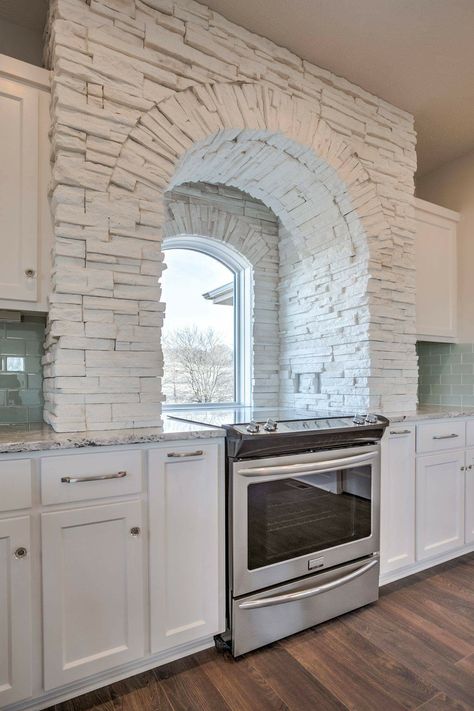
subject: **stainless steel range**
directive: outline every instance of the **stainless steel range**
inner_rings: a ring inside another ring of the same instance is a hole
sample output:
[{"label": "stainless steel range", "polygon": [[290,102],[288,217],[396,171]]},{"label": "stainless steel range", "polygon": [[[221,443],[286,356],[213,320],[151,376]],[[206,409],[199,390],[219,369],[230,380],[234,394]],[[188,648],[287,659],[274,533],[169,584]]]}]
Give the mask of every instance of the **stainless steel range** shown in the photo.
[{"label": "stainless steel range", "polygon": [[374,601],[378,598],[379,559],[380,441],[388,421],[377,415],[343,415],[279,411],[272,416],[265,411],[252,410],[251,419],[242,421],[243,412],[236,410],[233,415],[215,412],[184,414],[182,418],[226,427],[227,454],[227,550],[228,630],[224,638],[236,656]]}]

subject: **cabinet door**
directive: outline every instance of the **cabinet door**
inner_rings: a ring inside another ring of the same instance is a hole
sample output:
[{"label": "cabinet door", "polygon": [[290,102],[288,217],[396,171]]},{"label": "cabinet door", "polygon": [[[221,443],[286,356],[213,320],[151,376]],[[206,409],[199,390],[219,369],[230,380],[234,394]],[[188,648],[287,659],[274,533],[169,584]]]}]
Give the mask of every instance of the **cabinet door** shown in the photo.
[{"label": "cabinet door", "polygon": [[33,301],[37,300],[37,278],[38,202],[38,90],[0,77],[0,248],[1,252],[0,269],[0,299]]},{"label": "cabinet door", "polygon": [[31,696],[32,692],[32,639],[31,594],[30,539],[30,522],[27,516],[0,520],[0,708]]},{"label": "cabinet door", "polygon": [[414,563],[415,559],[415,430],[413,426],[406,427],[402,424],[391,427],[382,444],[381,510],[381,576],[403,567]]},{"label": "cabinet door", "polygon": [[474,543],[474,451],[470,449],[467,453],[466,460],[467,463],[465,475],[465,540],[466,544],[470,543]]},{"label": "cabinet door", "polygon": [[151,632],[151,652],[157,652],[218,633],[221,618],[223,581],[219,576],[224,573],[220,566],[220,548],[224,540],[224,532],[219,520],[221,485],[218,466],[218,445],[195,445],[153,450],[149,453],[150,558]]},{"label": "cabinet door", "polygon": [[464,545],[464,451],[458,451],[418,457],[416,465],[416,525],[417,559],[422,560]]},{"label": "cabinet door", "polygon": [[416,198],[415,203],[416,230],[415,241],[416,267],[416,317],[418,338],[427,340],[454,340],[457,332],[457,255],[456,232],[459,214]]},{"label": "cabinet door", "polygon": [[141,502],[135,501],[42,514],[43,567],[44,649],[44,666],[45,688],[49,689],[80,679],[141,657],[144,653],[143,546],[143,535],[141,531]]}]

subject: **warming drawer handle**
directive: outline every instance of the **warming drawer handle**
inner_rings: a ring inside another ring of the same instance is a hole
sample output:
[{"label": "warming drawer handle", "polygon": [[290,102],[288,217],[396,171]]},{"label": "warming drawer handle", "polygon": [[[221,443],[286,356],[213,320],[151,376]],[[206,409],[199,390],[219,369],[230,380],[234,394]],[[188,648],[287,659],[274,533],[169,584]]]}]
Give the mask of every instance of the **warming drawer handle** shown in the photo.
[{"label": "warming drawer handle", "polygon": [[239,602],[239,608],[245,610],[258,609],[258,608],[282,604],[290,602],[295,602],[321,594],[330,591],[355,579],[367,572],[378,564],[378,558],[372,560],[360,568],[342,577],[330,582],[312,588],[291,592],[276,596],[249,601]]},{"label": "warming drawer handle", "polygon": [[453,433],[446,435],[434,435],[433,438],[435,440],[439,440],[450,439],[459,437],[459,434]]},{"label": "warming drawer handle", "polygon": [[278,475],[296,475],[321,470],[328,471],[363,463],[371,460],[376,456],[377,452],[369,452],[363,454],[342,458],[329,460],[308,462],[309,463],[271,466],[263,467],[256,467],[248,469],[242,469],[238,470],[238,474],[248,477]]},{"label": "warming drawer handle", "polygon": [[72,484],[85,482],[100,481],[114,479],[119,479],[123,478],[127,476],[127,471],[119,471],[119,472],[111,474],[98,475],[81,477],[74,477],[66,476],[61,478],[62,483]]},{"label": "warming drawer handle", "polygon": [[203,456],[204,452],[203,450],[194,450],[196,451],[186,452],[171,452],[167,453],[167,457],[170,458],[177,458],[194,457]]}]

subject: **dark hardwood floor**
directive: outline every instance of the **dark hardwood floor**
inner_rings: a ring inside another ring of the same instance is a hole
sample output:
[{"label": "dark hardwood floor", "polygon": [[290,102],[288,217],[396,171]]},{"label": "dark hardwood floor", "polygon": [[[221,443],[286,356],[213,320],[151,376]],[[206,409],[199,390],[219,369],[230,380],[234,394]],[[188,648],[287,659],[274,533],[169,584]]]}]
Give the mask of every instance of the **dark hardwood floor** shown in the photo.
[{"label": "dark hardwood floor", "polygon": [[463,557],[382,588],[380,600],[376,603],[247,655],[237,661],[212,649],[166,665],[53,707],[54,711],[327,711],[350,709],[356,711],[397,711],[404,709],[427,711],[474,711],[474,553]]}]

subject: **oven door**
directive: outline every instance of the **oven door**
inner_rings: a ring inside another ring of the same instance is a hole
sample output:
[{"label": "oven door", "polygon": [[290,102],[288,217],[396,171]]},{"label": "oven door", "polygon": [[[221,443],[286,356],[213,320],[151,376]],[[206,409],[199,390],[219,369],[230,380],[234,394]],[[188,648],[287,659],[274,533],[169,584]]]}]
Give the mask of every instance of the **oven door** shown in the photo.
[{"label": "oven door", "polygon": [[233,462],[232,469],[232,580],[234,597],[307,575],[319,570],[367,556],[379,550],[380,450],[379,444],[338,450],[294,455],[247,461]]}]

